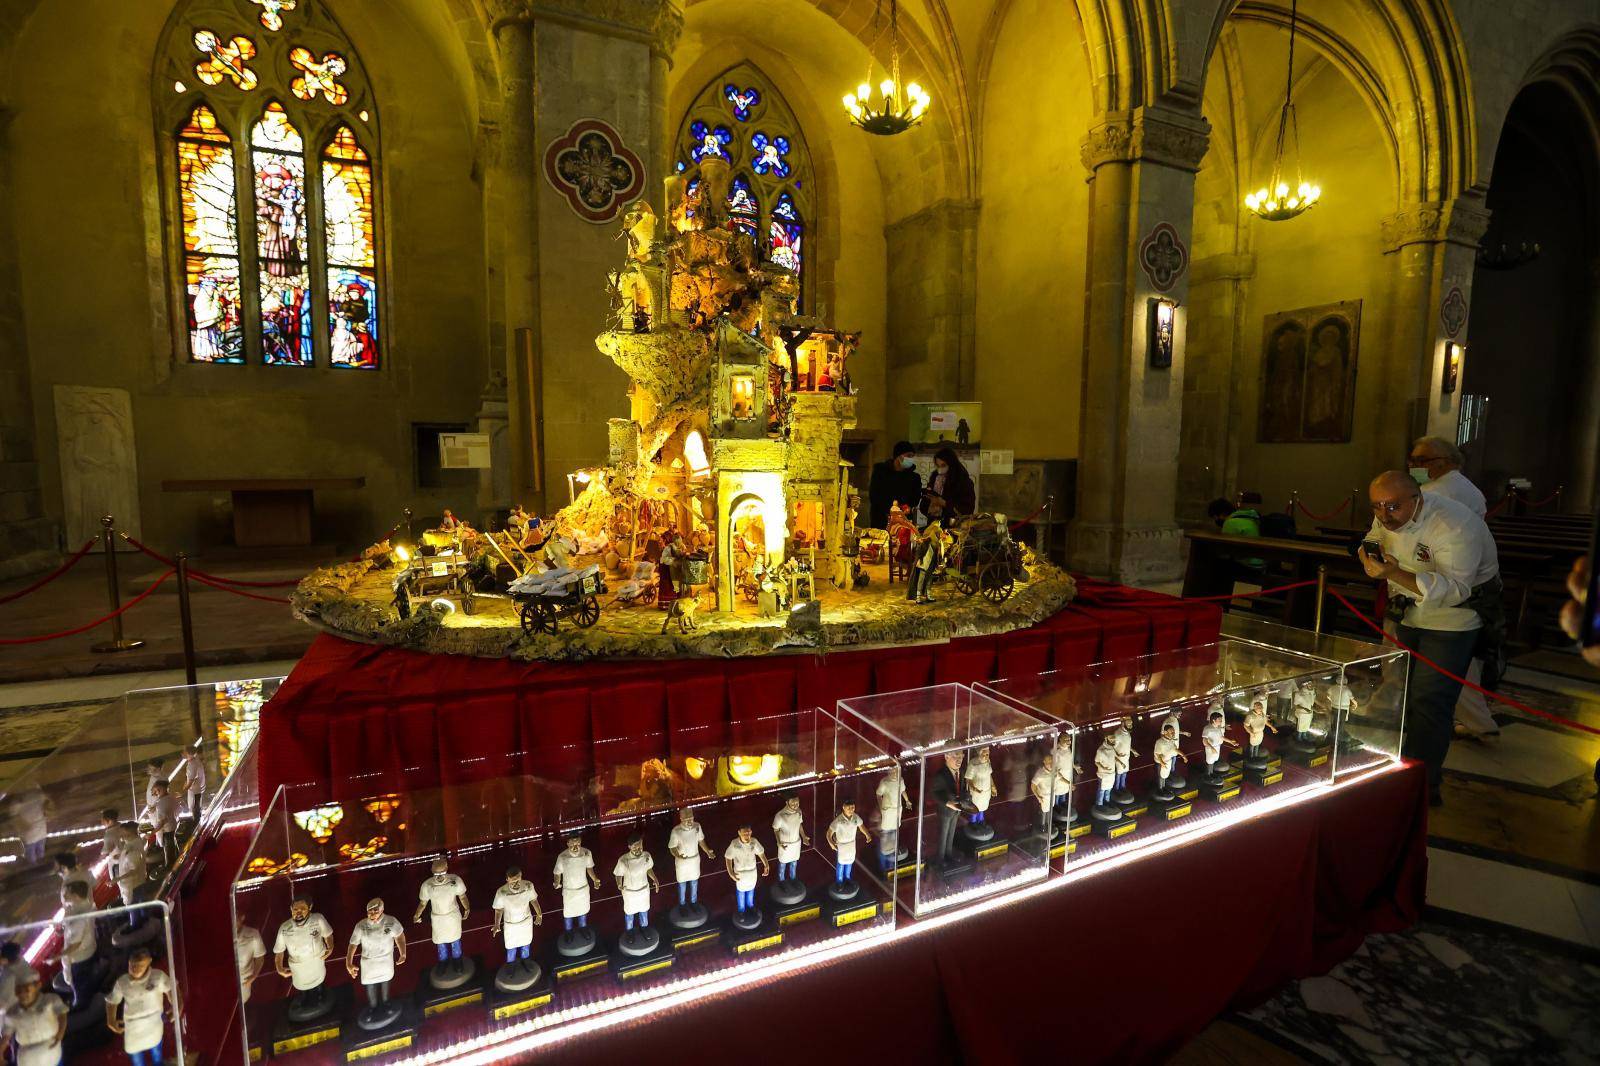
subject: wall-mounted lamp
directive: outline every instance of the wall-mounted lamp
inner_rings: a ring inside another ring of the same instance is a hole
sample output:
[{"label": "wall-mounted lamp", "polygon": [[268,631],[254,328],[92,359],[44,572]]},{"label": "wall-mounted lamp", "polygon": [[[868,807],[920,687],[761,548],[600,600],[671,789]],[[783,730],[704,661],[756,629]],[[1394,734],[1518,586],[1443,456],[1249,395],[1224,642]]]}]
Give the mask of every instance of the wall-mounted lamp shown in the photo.
[{"label": "wall-mounted lamp", "polygon": [[1447,341],[1445,345],[1445,360],[1441,388],[1442,393],[1447,395],[1455,392],[1458,384],[1460,368],[1465,352],[1465,346],[1452,341]]},{"label": "wall-mounted lamp", "polygon": [[1154,368],[1170,368],[1172,363],[1177,302],[1153,296],[1148,303],[1148,339],[1149,365]]}]

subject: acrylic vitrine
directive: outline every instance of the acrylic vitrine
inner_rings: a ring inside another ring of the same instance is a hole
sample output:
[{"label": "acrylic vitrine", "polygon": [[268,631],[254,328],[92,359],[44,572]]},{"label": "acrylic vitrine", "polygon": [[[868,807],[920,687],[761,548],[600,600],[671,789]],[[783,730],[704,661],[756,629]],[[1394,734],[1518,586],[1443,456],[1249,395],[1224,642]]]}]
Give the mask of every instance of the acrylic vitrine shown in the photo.
[{"label": "acrylic vitrine", "polygon": [[1410,654],[1395,648],[1335,634],[1319,634],[1233,613],[1224,616],[1223,633],[1235,643],[1278,648],[1339,667],[1341,678],[1325,692],[1324,704],[1339,715],[1338,737],[1332,751],[1334,778],[1342,778],[1398,761],[1402,752],[1410,661]]},{"label": "acrylic vitrine", "polygon": [[874,817],[885,867],[896,875],[896,901],[916,916],[1005,891],[1047,876],[1053,842],[1054,775],[1050,765],[1058,730],[1020,709],[958,683],[839,701],[840,717],[855,722],[866,739],[894,754],[898,786],[892,781],[880,792]]},{"label": "acrylic vitrine", "polygon": [[236,875],[231,902],[239,927],[257,932],[267,956],[247,990],[245,1043],[257,1054],[307,1062],[399,1052],[449,1054],[547,1030],[640,1002],[668,1004],[779,965],[798,965],[828,949],[893,931],[892,880],[876,862],[876,831],[866,816],[895,762],[831,712],[811,711],[617,737],[576,746],[497,755],[485,765],[462,767],[459,782],[390,781],[372,795],[330,796],[317,787],[278,790]]},{"label": "acrylic vitrine", "polygon": [[1325,663],[1272,649],[1223,642],[1075,669],[1007,679],[977,686],[979,692],[1022,709],[1059,728],[1070,751],[1072,782],[1069,801],[1057,817],[1067,833],[1067,863],[1105,856],[1297,789],[1331,780],[1333,737],[1337,722],[1321,700],[1339,672]]}]

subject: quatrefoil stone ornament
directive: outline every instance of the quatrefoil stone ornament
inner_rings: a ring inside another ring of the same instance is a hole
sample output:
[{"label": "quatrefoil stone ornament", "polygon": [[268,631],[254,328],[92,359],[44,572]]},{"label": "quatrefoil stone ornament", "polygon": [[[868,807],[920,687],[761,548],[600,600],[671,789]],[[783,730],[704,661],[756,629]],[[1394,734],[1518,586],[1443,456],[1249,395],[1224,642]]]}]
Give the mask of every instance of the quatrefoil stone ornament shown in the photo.
[{"label": "quatrefoil stone ornament", "polygon": [[1138,250],[1138,262],[1155,290],[1164,293],[1170,291],[1186,271],[1189,260],[1189,252],[1171,223],[1161,222],[1156,225],[1151,232],[1140,244]]},{"label": "quatrefoil stone ornament", "polygon": [[257,73],[246,63],[256,55],[256,45],[247,37],[235,36],[225,42],[215,31],[203,29],[195,33],[193,39],[194,46],[205,58],[196,64],[195,73],[202,83],[214,86],[229,80],[242,91],[250,91],[258,84]]},{"label": "quatrefoil stone ornament", "polygon": [[270,31],[277,31],[282,29],[284,24],[282,14],[295,10],[298,0],[250,0],[255,4],[262,8],[259,17],[261,24]]},{"label": "quatrefoil stone ornament", "polygon": [[347,71],[347,61],[338,53],[327,53],[318,60],[308,48],[296,47],[289,54],[289,61],[300,73],[293,78],[290,88],[292,93],[301,100],[312,101],[321,93],[333,106],[343,105],[349,98],[349,91],[337,79]]},{"label": "quatrefoil stone ornament", "polygon": [[625,205],[638,196],[644,181],[644,168],[637,155],[625,146],[619,133],[602,120],[589,119],[577,122],[561,137],[551,142],[544,156],[545,177],[555,189],[562,194],[579,217],[591,223],[605,223],[617,217]]}]

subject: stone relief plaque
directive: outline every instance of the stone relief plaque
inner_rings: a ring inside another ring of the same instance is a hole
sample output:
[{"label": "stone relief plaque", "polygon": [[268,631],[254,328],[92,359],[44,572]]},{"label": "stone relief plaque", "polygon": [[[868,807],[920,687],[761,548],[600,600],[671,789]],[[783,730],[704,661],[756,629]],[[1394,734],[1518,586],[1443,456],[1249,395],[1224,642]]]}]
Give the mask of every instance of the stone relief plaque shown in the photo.
[{"label": "stone relief plaque", "polygon": [[1347,443],[1351,439],[1358,354],[1361,301],[1357,300],[1272,314],[1265,318],[1260,382],[1261,386],[1257,440],[1264,443]]},{"label": "stone relief plaque", "polygon": [[70,547],[100,533],[102,515],[114,515],[117,528],[138,537],[141,528],[139,506],[135,439],[130,394],[124,389],[63,385],[53,386],[66,539]]}]

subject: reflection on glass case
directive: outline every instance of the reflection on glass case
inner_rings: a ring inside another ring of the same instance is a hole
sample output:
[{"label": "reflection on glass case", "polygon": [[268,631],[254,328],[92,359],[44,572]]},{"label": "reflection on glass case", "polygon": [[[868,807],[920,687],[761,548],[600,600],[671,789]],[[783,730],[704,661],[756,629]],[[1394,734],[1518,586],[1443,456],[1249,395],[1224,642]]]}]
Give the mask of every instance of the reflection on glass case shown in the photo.
[{"label": "reflection on glass case", "polygon": [[979,692],[1026,711],[1062,730],[1060,761],[1070,761],[1072,777],[1068,800],[1058,806],[1055,818],[1068,834],[1068,863],[1102,857],[1301,787],[1331,782],[1344,719],[1332,701],[1341,673],[1332,664],[1262,646],[1224,640],[1219,643],[976,686]]},{"label": "reflection on glass case", "polygon": [[1020,709],[958,683],[839,701],[840,714],[856,722],[866,738],[894,753],[898,767],[877,798],[874,821],[879,831],[879,868],[898,879],[896,898],[913,916],[1011,889],[1047,876],[1052,849],[1063,841],[1051,818],[1054,802],[1052,761],[1057,729]]},{"label": "reflection on glass case", "polygon": [[893,930],[893,879],[878,867],[879,827],[869,819],[897,764],[858,730],[827,711],[812,711],[506,756],[506,765],[524,772],[454,785],[393,790],[342,802],[309,802],[282,788],[269,806],[232,886],[237,928],[258,932],[267,957],[258,979],[244,987],[246,1047],[254,1053],[322,1062],[330,1053],[352,1060],[408,1048],[420,1053],[460,1049],[646,1002]]},{"label": "reflection on glass case", "polygon": [[1334,778],[1341,778],[1399,760],[1402,747],[1410,655],[1398,649],[1334,634],[1318,634],[1232,613],[1224,616],[1223,633],[1234,643],[1279,648],[1340,667],[1338,686],[1324,691],[1324,703],[1341,713],[1340,743],[1333,750]]}]

